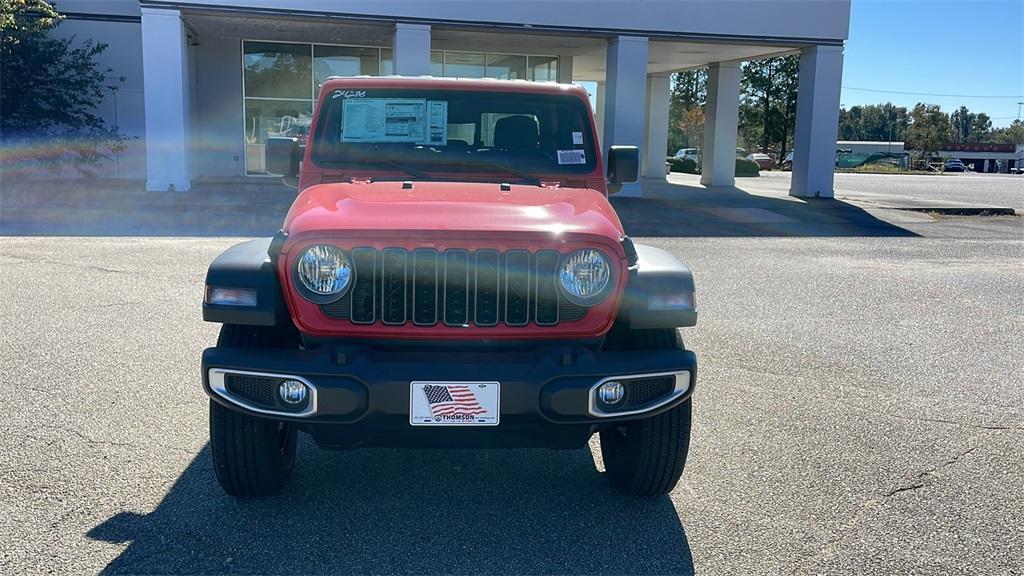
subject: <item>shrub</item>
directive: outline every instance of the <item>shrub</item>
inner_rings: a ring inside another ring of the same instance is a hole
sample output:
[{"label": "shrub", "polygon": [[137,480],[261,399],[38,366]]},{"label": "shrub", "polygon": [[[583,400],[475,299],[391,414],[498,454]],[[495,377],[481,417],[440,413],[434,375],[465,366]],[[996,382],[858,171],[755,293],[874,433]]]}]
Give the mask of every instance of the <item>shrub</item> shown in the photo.
[{"label": "shrub", "polygon": [[737,158],[735,172],[737,177],[746,177],[759,176],[760,168],[758,164],[754,161],[741,158]]},{"label": "shrub", "polygon": [[669,157],[667,160],[671,172],[675,172],[693,174],[699,174],[697,163],[693,160],[688,158],[681,158]]},{"label": "shrub", "polygon": [[115,126],[109,126],[98,112],[106,94],[115,91],[124,78],[110,78],[111,69],[102,67],[97,60],[107,46],[88,39],[75,46],[72,38],[53,38],[47,34],[64,19],[46,0],[0,0],[0,76],[8,81],[0,83],[0,104],[3,108],[0,125],[3,160],[6,165],[37,162],[54,170],[67,163],[84,173],[123,148],[127,139]]}]

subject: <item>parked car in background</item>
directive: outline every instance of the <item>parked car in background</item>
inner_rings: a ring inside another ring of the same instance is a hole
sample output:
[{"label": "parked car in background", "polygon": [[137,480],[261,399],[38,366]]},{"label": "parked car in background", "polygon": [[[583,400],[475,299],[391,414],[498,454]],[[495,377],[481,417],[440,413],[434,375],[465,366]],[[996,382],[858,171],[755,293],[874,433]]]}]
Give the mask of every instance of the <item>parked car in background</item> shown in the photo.
[{"label": "parked car in background", "polygon": [[752,153],[747,156],[746,159],[757,163],[761,170],[771,170],[775,164],[773,159],[769,154],[761,153]]},{"label": "parked car in background", "polygon": [[675,153],[674,157],[680,159],[686,158],[694,161],[700,163],[700,148],[681,148]]},{"label": "parked car in background", "polygon": [[968,171],[966,167],[960,159],[950,159],[945,162],[943,169],[944,172],[963,172]]},{"label": "parked car in background", "polygon": [[743,148],[741,147],[737,147],[736,150],[736,154],[737,158],[744,158],[748,156],[748,152]]},{"label": "parked car in background", "polygon": [[792,169],[793,156],[793,152],[789,152],[785,157],[780,163],[779,166],[780,170],[787,171],[791,171]]}]

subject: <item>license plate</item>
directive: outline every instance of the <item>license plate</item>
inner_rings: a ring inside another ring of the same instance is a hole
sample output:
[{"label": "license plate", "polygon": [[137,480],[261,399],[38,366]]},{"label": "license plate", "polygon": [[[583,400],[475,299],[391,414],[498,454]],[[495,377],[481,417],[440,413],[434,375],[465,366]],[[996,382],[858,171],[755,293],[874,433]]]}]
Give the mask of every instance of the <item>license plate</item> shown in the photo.
[{"label": "license plate", "polygon": [[500,398],[498,382],[452,382],[416,381],[411,383],[410,394],[410,424],[414,426],[494,426],[499,424],[499,402]]}]

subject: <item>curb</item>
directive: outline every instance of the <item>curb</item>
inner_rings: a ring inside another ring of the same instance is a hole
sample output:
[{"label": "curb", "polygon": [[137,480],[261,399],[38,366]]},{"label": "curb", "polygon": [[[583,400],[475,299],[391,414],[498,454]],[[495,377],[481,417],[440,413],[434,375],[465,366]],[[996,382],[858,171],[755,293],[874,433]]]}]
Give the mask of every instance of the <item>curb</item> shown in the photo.
[{"label": "curb", "polygon": [[1014,208],[994,207],[886,207],[892,209],[925,213],[931,213],[954,216],[1018,216],[1017,212]]},{"label": "curb", "polygon": [[850,197],[837,197],[843,201],[856,205],[864,206],[876,209],[884,209],[936,214],[954,216],[1024,216],[1024,210],[1005,207],[989,206],[972,206],[968,205],[952,206],[908,205],[897,206]]}]

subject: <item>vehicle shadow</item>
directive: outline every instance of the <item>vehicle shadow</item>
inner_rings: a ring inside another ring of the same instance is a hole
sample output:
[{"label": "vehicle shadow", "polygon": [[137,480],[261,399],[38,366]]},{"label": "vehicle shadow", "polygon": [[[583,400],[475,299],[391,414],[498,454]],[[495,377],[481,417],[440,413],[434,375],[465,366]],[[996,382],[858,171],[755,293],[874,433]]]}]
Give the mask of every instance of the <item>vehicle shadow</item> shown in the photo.
[{"label": "vehicle shadow", "polygon": [[[832,198],[797,198],[776,194],[753,193],[736,186],[712,187],[657,180],[644,180],[644,198],[636,198],[612,196],[611,200],[627,234],[636,237],[650,236],[669,237],[914,237],[918,234],[887,221],[853,204]],[[753,189],[755,183],[737,182],[743,186]]]},{"label": "vehicle shadow", "polygon": [[198,454],[155,509],[147,515],[121,511],[87,533],[91,539],[129,545],[106,569],[103,573],[368,573],[693,574],[692,556],[685,532],[670,498],[637,501],[617,495],[597,470],[590,451],[504,450],[362,450],[351,452],[322,452],[308,439],[300,434],[299,458],[294,476],[283,495],[266,500],[244,501],[225,496],[215,481],[208,445]]}]

